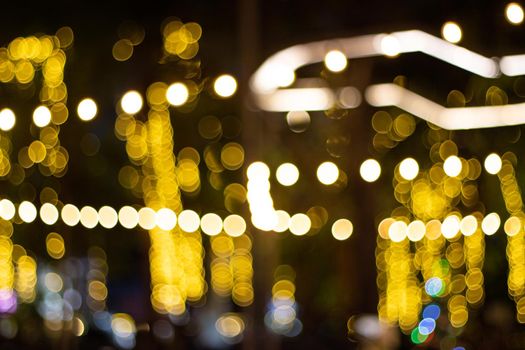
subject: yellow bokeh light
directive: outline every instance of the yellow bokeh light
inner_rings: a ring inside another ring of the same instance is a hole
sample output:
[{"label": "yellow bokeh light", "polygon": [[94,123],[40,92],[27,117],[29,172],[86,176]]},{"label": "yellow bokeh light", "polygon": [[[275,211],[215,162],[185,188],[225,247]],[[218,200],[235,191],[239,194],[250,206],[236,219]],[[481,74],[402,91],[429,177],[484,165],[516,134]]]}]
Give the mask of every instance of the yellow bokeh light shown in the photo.
[{"label": "yellow bokeh light", "polygon": [[4,131],[8,131],[12,129],[15,125],[16,119],[14,112],[10,109],[9,108],[5,108],[0,111],[0,129]]},{"label": "yellow bokeh light", "polygon": [[58,210],[55,205],[54,205],[50,203],[45,203],[41,206],[40,211],[40,217],[43,222],[48,225],[52,225],[56,223],[59,217],[59,213]]},{"label": "yellow bokeh light", "polygon": [[227,216],[224,220],[223,227],[224,225],[224,231],[230,236],[234,237],[238,237],[242,235],[246,230],[246,223],[244,219],[239,215],[235,214],[234,214]]},{"label": "yellow bokeh light", "polygon": [[522,227],[522,223],[519,217],[515,216],[510,216],[506,221],[504,225],[504,230],[507,235],[512,237],[516,235],[521,231]]},{"label": "yellow bokeh light", "polygon": [[420,220],[415,220],[410,223],[407,228],[407,236],[410,241],[416,242],[422,240],[426,232],[426,227],[424,223]]},{"label": "yellow bokeh light", "polygon": [[93,119],[96,115],[98,110],[97,105],[93,99],[89,98],[85,98],[78,104],[77,109],[77,113],[80,119],[84,121],[89,121]]},{"label": "yellow bokeh light", "polygon": [[178,224],[180,228],[184,231],[189,233],[194,232],[198,230],[200,226],[200,218],[198,214],[194,211],[192,210],[184,210],[179,214],[178,219]]},{"label": "yellow bokeh light", "polygon": [[37,211],[36,207],[30,202],[28,201],[24,201],[19,205],[18,210],[19,217],[24,221],[24,222],[29,223],[33,222],[36,219],[37,215]]},{"label": "yellow bokeh light", "polygon": [[339,176],[339,168],[332,162],[324,162],[318,167],[317,171],[317,175],[318,179],[322,184],[326,185],[330,185],[336,182]]},{"label": "yellow bokeh light", "polygon": [[142,207],[138,212],[138,223],[140,227],[144,229],[149,230],[153,229],[156,225],[156,213],[152,208],[146,207]]},{"label": "yellow bokeh light", "polygon": [[80,212],[78,208],[72,204],[67,204],[62,208],[61,213],[62,220],[66,225],[70,226],[74,226],[77,225],[80,220]]},{"label": "yellow bokeh light", "polygon": [[248,180],[264,179],[268,179],[270,176],[270,170],[268,166],[264,163],[262,162],[255,162],[251,164],[250,164],[247,169],[247,174]]},{"label": "yellow bokeh light", "polygon": [[180,106],[184,104],[188,100],[189,96],[189,92],[187,87],[184,83],[178,82],[170,85],[166,91],[166,98],[169,103],[174,106]]},{"label": "yellow bokeh light", "polygon": [[353,231],[353,225],[351,221],[347,219],[339,219],[333,223],[331,230],[332,234],[334,238],[341,241],[347,239],[352,235]]},{"label": "yellow bokeh light", "polygon": [[99,218],[98,213],[95,208],[88,206],[84,206],[80,211],[80,223],[85,227],[89,229],[93,228],[98,224]]},{"label": "yellow bokeh light", "polygon": [[360,174],[363,179],[367,182],[375,182],[379,177],[381,173],[381,167],[378,161],[374,159],[367,159],[361,164],[360,169]]},{"label": "yellow bokeh light", "polygon": [[468,215],[463,218],[460,223],[460,229],[461,233],[465,236],[470,236],[474,234],[478,228],[478,222],[476,218],[472,215]]},{"label": "yellow bokeh light", "polygon": [[445,23],[442,27],[442,37],[446,40],[452,43],[458,43],[461,41],[462,37],[462,31],[460,27],[457,23],[449,21]]},{"label": "yellow bokeh light", "polygon": [[167,208],[163,208],[159,210],[158,210],[156,214],[156,225],[161,229],[167,231],[172,230],[176,225],[177,221],[177,217],[175,213],[171,209]]},{"label": "yellow bokeh light", "polygon": [[287,211],[282,210],[278,210],[274,212],[277,220],[275,226],[273,227],[273,231],[281,233],[289,229],[290,217],[290,216]]},{"label": "yellow bokeh light", "polygon": [[406,180],[412,180],[416,178],[419,173],[419,166],[416,160],[412,158],[406,158],[400,163],[399,168],[400,175]]},{"label": "yellow bokeh light", "polygon": [[130,206],[123,206],[119,211],[118,216],[120,224],[124,227],[128,229],[131,229],[137,226],[139,218],[139,217],[138,213],[136,209]]},{"label": "yellow bokeh light", "polygon": [[347,59],[345,55],[340,51],[336,50],[331,50],[326,54],[324,59],[324,63],[327,69],[333,72],[340,72],[344,70],[347,66]]},{"label": "yellow bokeh light", "polygon": [[98,213],[100,225],[105,228],[110,229],[116,226],[116,225],[118,221],[118,215],[116,211],[116,210],[109,206],[104,206],[99,209]]},{"label": "yellow bokeh light", "polygon": [[64,241],[62,235],[61,237],[58,233],[50,232],[46,238],[46,249],[48,253],[51,257],[55,259],[59,259],[63,257],[65,253],[65,246]]},{"label": "yellow bokeh light", "polygon": [[5,220],[10,220],[14,217],[16,213],[16,209],[14,205],[10,200],[6,199],[2,199],[1,201],[0,199],[0,217]]},{"label": "yellow bokeh light", "polygon": [[495,234],[498,230],[500,226],[501,222],[499,215],[496,213],[491,213],[486,216],[485,217],[482,221],[481,227],[483,232],[487,235],[491,235]]},{"label": "yellow bokeh light", "polygon": [[459,175],[461,173],[462,169],[462,163],[460,158],[456,156],[448,156],[443,165],[443,166],[445,173],[450,177],[455,177]]},{"label": "yellow bokeh light", "polygon": [[276,175],[277,180],[281,185],[286,186],[291,186],[297,182],[299,177],[299,171],[297,167],[291,163],[283,163],[277,168]]},{"label": "yellow bokeh light", "polygon": [[201,219],[201,230],[206,234],[212,236],[218,235],[222,230],[223,228],[223,224],[222,220],[219,215],[218,215],[214,213],[209,213],[204,215]]},{"label": "yellow bokeh light", "polygon": [[34,110],[33,115],[33,121],[35,125],[41,128],[47,126],[51,121],[51,112],[48,107],[44,106],[39,106]]},{"label": "yellow bokeh light", "polygon": [[218,77],[214,82],[213,88],[216,94],[221,97],[225,98],[230,97],[236,93],[237,87],[237,82],[234,77],[230,75],[225,74]]},{"label": "yellow bokeh light", "polygon": [[407,231],[408,227],[406,223],[403,221],[395,221],[389,226],[388,231],[388,235],[390,239],[394,242],[400,242],[404,240],[407,236]]},{"label": "yellow bokeh light", "polygon": [[455,215],[450,215],[443,220],[441,227],[441,232],[445,238],[449,239],[453,238],[459,233],[460,227],[460,219]]},{"label": "yellow bokeh light", "polygon": [[244,322],[241,317],[233,313],[229,313],[222,316],[218,318],[215,324],[215,328],[220,335],[226,338],[234,338],[239,336],[243,332],[245,327]]},{"label": "yellow bokeh light", "polygon": [[289,229],[291,233],[297,236],[301,236],[307,234],[311,227],[311,221],[309,217],[305,214],[301,213],[299,213],[294,215],[290,218],[289,225]]},{"label": "yellow bokeh light", "polygon": [[515,25],[520,24],[523,22],[524,18],[524,11],[521,5],[517,3],[510,3],[506,6],[505,11],[505,15],[508,22]]},{"label": "yellow bokeh light", "polygon": [[491,153],[491,154],[487,156],[484,162],[484,166],[487,172],[490,174],[494,175],[498,173],[501,169],[502,165],[502,161],[500,156],[499,155],[495,153]]},{"label": "yellow bokeh light", "polygon": [[392,35],[385,35],[381,40],[380,44],[381,50],[385,55],[390,57],[394,57],[400,54],[401,50],[401,46],[397,38]]},{"label": "yellow bokeh light", "polygon": [[139,112],[142,108],[143,104],[143,99],[140,93],[136,91],[132,90],[133,91],[129,91],[124,94],[121,100],[121,106],[123,111],[128,114],[135,114]]}]

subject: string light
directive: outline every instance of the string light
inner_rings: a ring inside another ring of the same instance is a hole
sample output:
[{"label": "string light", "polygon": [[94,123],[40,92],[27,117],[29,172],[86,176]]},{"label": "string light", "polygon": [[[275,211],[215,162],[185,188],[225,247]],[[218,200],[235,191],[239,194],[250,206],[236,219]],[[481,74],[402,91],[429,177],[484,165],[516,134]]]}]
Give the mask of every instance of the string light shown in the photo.
[{"label": "string light", "polygon": [[93,99],[89,98],[84,98],[78,105],[77,109],[77,113],[79,117],[82,121],[90,121],[95,118],[96,115],[98,110],[97,105]]}]

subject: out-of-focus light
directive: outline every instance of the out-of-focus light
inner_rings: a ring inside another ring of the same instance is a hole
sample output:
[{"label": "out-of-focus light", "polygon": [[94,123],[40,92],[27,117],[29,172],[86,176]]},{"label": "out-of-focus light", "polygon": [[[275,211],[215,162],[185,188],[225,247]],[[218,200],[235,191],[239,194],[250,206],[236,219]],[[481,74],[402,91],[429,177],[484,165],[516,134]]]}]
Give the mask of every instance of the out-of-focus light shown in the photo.
[{"label": "out-of-focus light", "polygon": [[500,226],[501,223],[499,215],[496,213],[491,213],[486,216],[485,217],[482,221],[481,227],[483,232],[487,235],[491,235],[495,234],[498,230]]},{"label": "out-of-focus light", "polygon": [[381,173],[381,167],[378,161],[374,159],[367,159],[361,164],[360,169],[360,174],[363,179],[367,182],[375,182],[379,177]]},{"label": "out-of-focus light", "polygon": [[484,166],[487,172],[490,174],[494,175],[498,173],[501,169],[502,165],[502,161],[500,157],[500,156],[495,153],[491,153],[493,154],[488,155],[485,160],[484,162]]},{"label": "out-of-focus light", "polygon": [[419,172],[419,166],[416,160],[412,158],[406,158],[401,162],[399,167],[400,175],[406,180],[412,180],[417,177],[417,176]]},{"label": "out-of-focus light", "polygon": [[78,208],[72,204],[67,204],[62,208],[61,213],[62,220],[66,225],[70,226],[74,226],[77,225],[80,220],[80,212]]},{"label": "out-of-focus light", "polygon": [[304,235],[310,230],[311,226],[311,221],[309,217],[305,214],[300,213],[293,215],[290,219],[289,225],[289,229],[291,233],[297,236],[301,236]]},{"label": "out-of-focus light", "polygon": [[460,219],[455,215],[450,215],[444,219],[442,224],[441,227],[441,232],[445,238],[450,239],[455,237],[458,233],[460,229]]},{"label": "out-of-focus light", "polygon": [[149,230],[153,229],[156,225],[156,213],[152,208],[146,207],[142,207],[138,212],[138,216],[139,218],[138,223],[140,227],[144,229]]},{"label": "out-of-focus light", "polygon": [[88,206],[84,206],[80,211],[80,223],[85,227],[89,229],[93,228],[97,225],[99,220],[98,213],[93,207]]},{"label": "out-of-focus light", "polygon": [[119,210],[118,215],[119,221],[122,226],[128,229],[131,229],[136,227],[138,223],[139,219],[139,217],[138,213],[136,209],[130,206],[124,206]]},{"label": "out-of-focus light", "polygon": [[123,111],[128,114],[135,114],[139,112],[142,108],[143,104],[143,99],[140,93],[136,91],[132,90],[125,93],[121,100],[121,106]]},{"label": "out-of-focus light", "polygon": [[326,54],[324,59],[324,63],[327,69],[333,72],[340,72],[344,70],[347,66],[347,59],[345,55],[340,51],[336,50],[331,50]]},{"label": "out-of-focus light", "polygon": [[423,318],[430,318],[436,320],[438,319],[441,313],[441,309],[440,309],[439,305],[435,304],[432,303],[432,304],[427,305],[424,309],[422,313]]},{"label": "out-of-focus light", "polygon": [[35,219],[37,215],[37,210],[35,206],[30,202],[26,201],[24,201],[19,205],[18,212],[19,216],[24,222],[29,223],[33,222]]},{"label": "out-of-focus light", "polygon": [[299,171],[297,167],[291,163],[283,163],[277,168],[276,175],[277,180],[281,185],[286,186],[291,186],[297,182],[299,177]]},{"label": "out-of-focus light", "polygon": [[40,211],[40,217],[43,222],[48,225],[52,225],[56,223],[59,217],[59,213],[58,210],[55,205],[54,205],[50,203],[45,203],[41,206]]},{"label": "out-of-focus light", "polygon": [[461,173],[462,169],[462,163],[459,157],[455,156],[448,156],[443,165],[444,170],[446,174],[450,177],[455,177],[459,175]]},{"label": "out-of-focus light", "polygon": [[400,242],[404,240],[407,236],[407,231],[408,227],[406,223],[403,221],[394,221],[396,222],[392,223],[388,229],[388,235],[393,242]]},{"label": "out-of-focus light", "polygon": [[212,236],[218,235],[222,230],[223,226],[223,224],[222,220],[219,215],[218,215],[214,213],[209,213],[204,215],[201,219],[201,230],[206,234]]},{"label": "out-of-focus light", "polygon": [[239,215],[234,214],[227,216],[224,220],[224,231],[230,236],[234,237],[238,237],[242,235],[246,230],[246,224],[245,220]]},{"label": "out-of-focus light", "polygon": [[33,121],[35,125],[42,128],[43,127],[47,126],[51,121],[51,112],[48,107],[42,105],[36,108],[33,113]]},{"label": "out-of-focus light", "polygon": [[446,40],[452,43],[458,43],[461,41],[462,37],[462,31],[460,27],[457,23],[449,21],[445,23],[442,27],[442,37]]},{"label": "out-of-focus light", "polygon": [[84,121],[89,121],[95,118],[96,115],[98,110],[97,105],[93,99],[89,98],[84,98],[78,105],[77,109],[77,113],[80,119]]},{"label": "out-of-focus light", "polygon": [[6,199],[2,199],[1,201],[0,199],[0,217],[5,220],[10,220],[14,217],[16,213],[16,209],[14,205],[10,200]]},{"label": "out-of-focus light", "polygon": [[332,162],[325,162],[320,165],[319,166],[317,170],[317,175],[318,179],[322,184],[326,185],[330,185],[336,182],[339,176],[339,170],[337,166]]},{"label": "out-of-focus light", "polygon": [[278,210],[274,212],[277,219],[276,225],[273,227],[273,231],[278,232],[283,232],[289,229],[290,216],[287,211],[282,210]]},{"label": "out-of-focus light", "polygon": [[200,218],[199,216],[195,211],[191,210],[184,210],[179,214],[178,219],[178,224],[180,228],[184,231],[189,233],[194,232],[198,230],[200,225]]},{"label": "out-of-focus light", "polygon": [[156,214],[156,222],[157,226],[163,230],[167,231],[171,230],[176,226],[177,218],[175,213],[171,209],[167,208],[163,208],[159,210],[158,210]]},{"label": "out-of-focus light", "polygon": [[237,83],[234,77],[230,75],[225,74],[218,77],[215,81],[213,86],[215,93],[221,97],[225,98],[230,97],[236,93],[237,87]]},{"label": "out-of-focus light", "polygon": [[469,236],[473,235],[476,231],[478,227],[478,223],[476,218],[472,215],[468,215],[461,220],[460,225],[460,229],[461,233],[465,236]]},{"label": "out-of-focus light", "polygon": [[270,171],[268,167],[265,163],[259,161],[253,163],[248,166],[247,173],[248,180],[264,179],[268,179],[270,176]]},{"label": "out-of-focus light", "polygon": [[98,213],[100,225],[105,228],[110,229],[114,227],[115,227],[118,222],[118,215],[116,211],[116,210],[109,206],[104,206],[99,209]]},{"label": "out-of-focus light", "polygon": [[432,333],[435,329],[436,325],[436,321],[432,318],[424,318],[424,319],[420,321],[419,326],[418,324],[419,332],[423,335],[428,335]]},{"label": "out-of-focus light", "polygon": [[392,35],[387,35],[382,38],[380,44],[381,50],[385,55],[390,57],[394,57],[400,54],[401,50],[401,46],[398,39]]},{"label": "out-of-focus light", "polygon": [[522,223],[520,218],[516,216],[510,216],[506,221],[504,225],[504,230],[507,235],[511,237],[516,235],[521,231],[522,227]]},{"label": "out-of-focus light", "polygon": [[300,133],[306,131],[310,123],[311,119],[309,113],[305,111],[291,111],[287,113],[286,118],[287,123],[290,129],[291,130],[296,133]]},{"label": "out-of-focus light", "polygon": [[5,108],[0,111],[0,129],[4,131],[7,131],[13,128],[15,124],[16,118],[14,113],[11,109],[7,108]]},{"label": "out-of-focus light", "polygon": [[245,327],[244,322],[241,317],[240,317],[235,314],[230,313],[222,316],[218,318],[215,324],[215,327],[218,333],[222,336],[229,339],[235,338],[241,335]]},{"label": "out-of-focus light", "polygon": [[524,18],[524,11],[521,5],[517,3],[510,3],[505,7],[505,12],[506,18],[508,22],[515,25],[520,24],[523,22]]},{"label": "out-of-focus light", "polygon": [[170,85],[166,91],[166,98],[171,105],[176,106],[180,106],[184,104],[188,100],[189,96],[189,92],[187,87],[184,83],[178,82]]},{"label": "out-of-focus light", "polygon": [[419,220],[415,220],[410,223],[407,228],[407,233],[406,233],[409,240],[415,242],[420,241],[424,236],[426,231],[426,227],[424,223],[423,222]]},{"label": "out-of-focus light", "polygon": [[433,277],[429,279],[428,279],[425,284],[425,290],[428,295],[434,297],[441,295],[444,290],[444,284],[441,278],[437,277]]},{"label": "out-of-focus light", "polygon": [[340,219],[336,221],[335,221],[332,226],[331,231],[334,238],[341,241],[347,239],[352,235],[353,231],[353,225],[351,221],[347,219]]},{"label": "out-of-focus light", "polygon": [[57,293],[61,291],[63,287],[63,281],[61,277],[61,276],[54,272],[49,272],[45,275],[44,279],[44,283],[46,287],[47,288],[52,292],[53,292]]}]

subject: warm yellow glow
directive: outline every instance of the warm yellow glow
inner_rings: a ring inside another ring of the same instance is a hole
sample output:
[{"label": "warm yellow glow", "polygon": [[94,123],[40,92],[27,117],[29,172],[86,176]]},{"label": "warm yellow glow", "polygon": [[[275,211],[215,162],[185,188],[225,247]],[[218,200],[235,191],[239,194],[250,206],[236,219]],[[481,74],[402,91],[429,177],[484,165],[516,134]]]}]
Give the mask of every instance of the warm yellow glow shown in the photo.
[{"label": "warm yellow glow", "polygon": [[48,107],[42,105],[36,108],[33,113],[33,121],[35,125],[42,128],[43,127],[47,126],[51,121],[51,112]]},{"label": "warm yellow glow", "polygon": [[199,216],[195,211],[191,210],[184,210],[179,214],[178,219],[178,224],[180,228],[184,231],[189,233],[194,232],[198,230],[200,225],[200,218]]},{"label": "warm yellow glow", "polygon": [[123,206],[119,211],[118,216],[120,224],[124,227],[128,229],[131,229],[137,226],[139,218],[138,213],[133,207],[129,206]]},{"label": "warm yellow glow", "polygon": [[105,228],[110,229],[114,227],[115,227],[118,222],[118,215],[116,211],[116,210],[109,206],[104,206],[99,209],[98,213],[100,225]]},{"label": "warm yellow glow", "polygon": [[441,226],[441,232],[445,238],[449,239],[453,238],[459,233],[460,227],[460,218],[455,215],[451,215],[447,217],[446,217],[443,222]]},{"label": "warm yellow glow", "polygon": [[367,159],[361,164],[360,169],[360,174],[363,179],[367,182],[375,182],[379,177],[381,173],[381,167],[379,163],[379,162],[374,159]]},{"label": "warm yellow glow", "polygon": [[412,158],[406,158],[400,163],[399,168],[400,175],[405,179],[410,181],[417,177],[417,176],[419,172],[419,166],[416,160]]},{"label": "warm yellow glow", "polygon": [[33,222],[35,219],[37,215],[37,209],[31,202],[25,201],[19,204],[18,211],[19,216],[24,222],[29,223]]},{"label": "warm yellow glow", "polygon": [[16,120],[15,114],[12,110],[8,108],[5,108],[0,111],[0,129],[4,131],[7,131],[13,128],[15,124]]},{"label": "warm yellow glow", "polygon": [[287,211],[282,210],[278,210],[274,212],[277,219],[276,225],[273,227],[273,231],[278,232],[283,232],[289,229],[290,216]]},{"label": "warm yellow glow", "polygon": [[236,93],[237,87],[237,83],[234,77],[230,75],[225,74],[218,77],[215,81],[213,86],[215,93],[221,97],[225,98],[230,97]]},{"label": "warm yellow glow", "polygon": [[506,19],[507,19],[509,23],[517,25],[522,23],[524,19],[524,11],[521,5],[517,3],[510,3],[506,6],[505,11]]},{"label": "warm yellow glow", "polygon": [[140,93],[136,91],[132,90],[134,91],[129,91],[125,93],[121,100],[121,104],[122,110],[126,113],[131,114],[135,114],[139,112],[142,108],[143,104],[143,99]]},{"label": "warm yellow glow", "polygon": [[352,235],[353,231],[353,225],[351,221],[347,219],[340,219],[336,221],[335,221],[332,226],[331,231],[334,238],[341,241],[347,239]]},{"label": "warm yellow glow", "polygon": [[242,235],[246,230],[246,224],[245,220],[239,215],[234,214],[227,216],[224,220],[224,231],[230,236],[234,237],[238,237]]},{"label": "warm yellow glow", "polygon": [[169,103],[174,106],[180,106],[184,104],[188,100],[189,96],[189,92],[187,87],[184,83],[178,82],[170,85],[166,91],[166,98]]},{"label": "warm yellow glow", "polygon": [[485,217],[482,221],[481,227],[483,232],[487,235],[491,235],[495,234],[498,230],[500,226],[501,223],[499,215],[496,213],[491,213],[486,216]]},{"label": "warm yellow glow", "polygon": [[176,225],[177,221],[177,219],[176,215],[171,209],[167,208],[163,208],[159,210],[158,210],[156,214],[156,223],[159,228],[166,231],[172,230]]},{"label": "warm yellow glow", "polygon": [[401,46],[398,39],[392,35],[387,35],[382,38],[380,44],[381,50],[385,55],[390,57],[394,57],[400,54],[401,50]]},{"label": "warm yellow glow", "polygon": [[211,213],[209,213],[204,215],[201,219],[201,230],[206,234],[212,236],[218,235],[222,230],[223,226],[222,220],[217,214]]},{"label": "warm yellow glow", "polygon": [[99,220],[98,213],[93,207],[88,206],[84,206],[80,211],[80,223],[85,227],[89,229],[93,228],[97,225]]},{"label": "warm yellow glow", "polygon": [[270,171],[268,167],[265,163],[259,161],[251,164],[249,166],[247,170],[247,174],[248,180],[264,179],[268,179],[270,176]]},{"label": "warm yellow glow", "polygon": [[5,220],[10,220],[15,216],[16,210],[14,205],[10,200],[6,199],[2,199],[1,201],[0,199],[0,217]]},{"label": "warm yellow glow", "polygon": [[308,112],[304,111],[289,111],[286,116],[286,120],[289,127],[293,132],[297,133],[301,133],[306,131],[311,122],[311,118]]},{"label": "warm yellow glow", "polygon": [[468,215],[461,220],[460,225],[460,229],[461,233],[465,236],[470,236],[474,234],[478,228],[478,222],[476,218],[472,215]]},{"label": "warm yellow glow", "polygon": [[339,176],[339,171],[338,166],[331,162],[324,162],[318,167],[317,171],[317,175],[318,179],[322,184],[326,185],[330,185],[336,182]]},{"label": "warm yellow glow", "polygon": [[58,210],[55,205],[54,205],[50,203],[45,203],[41,206],[40,211],[40,217],[43,222],[48,225],[52,225],[56,223],[59,217],[59,213]]},{"label": "warm yellow glow", "polygon": [[514,236],[518,234],[522,229],[522,223],[519,217],[515,216],[510,216],[506,221],[504,225],[504,229],[505,233],[509,236]]},{"label": "warm yellow glow", "polygon": [[44,279],[44,283],[47,288],[51,291],[57,293],[61,291],[63,287],[63,281],[61,277],[56,273],[53,272],[49,272],[45,275]]},{"label": "warm yellow glow", "polygon": [[234,338],[240,336],[244,330],[245,327],[243,319],[237,315],[232,313],[227,313],[229,314],[225,314],[218,318],[215,324],[215,328],[220,335],[226,338]]},{"label": "warm yellow glow", "polygon": [[78,208],[72,204],[67,204],[62,208],[61,213],[62,220],[66,225],[70,226],[74,226],[77,225],[80,220],[80,212]]},{"label": "warm yellow glow", "polygon": [[89,121],[95,118],[96,115],[98,110],[97,105],[94,100],[90,98],[86,98],[81,101],[78,105],[77,109],[77,113],[80,119],[84,121]]},{"label": "warm yellow glow", "polygon": [[446,174],[450,177],[455,177],[459,175],[461,173],[462,169],[462,163],[459,157],[455,156],[448,156],[443,165],[444,170]]},{"label": "warm yellow glow", "polygon": [[327,69],[333,72],[340,72],[344,70],[347,66],[347,59],[345,55],[340,51],[336,50],[331,50],[326,54],[324,59],[324,63]]},{"label": "warm yellow glow", "polygon": [[156,212],[152,209],[148,207],[142,207],[138,212],[138,223],[140,227],[146,230],[150,230],[154,228],[156,225]]},{"label": "warm yellow glow", "polygon": [[65,253],[65,246],[64,242],[63,237],[56,233],[52,232],[51,231],[46,238],[46,249],[48,253],[51,257],[55,259],[59,259],[63,257]]},{"label": "warm yellow glow", "polygon": [[490,174],[494,175],[498,173],[501,169],[502,165],[502,161],[500,157],[500,156],[495,153],[491,153],[493,154],[488,155],[485,160],[484,162],[484,166],[487,172]]},{"label": "warm yellow glow", "polygon": [[407,236],[410,241],[416,242],[421,240],[424,236],[426,231],[426,227],[424,223],[420,220],[415,220],[410,223],[407,228]]},{"label": "warm yellow glow", "polygon": [[297,236],[301,236],[307,234],[311,227],[311,221],[309,217],[305,214],[299,213],[294,215],[290,218],[289,225],[289,229],[291,233]]},{"label": "warm yellow glow", "polygon": [[392,223],[388,229],[388,235],[393,242],[400,242],[404,240],[407,236],[407,231],[408,227],[406,223],[403,221],[396,221]]},{"label": "warm yellow glow", "polygon": [[442,28],[442,37],[446,40],[452,43],[458,43],[461,41],[462,37],[462,31],[460,27],[457,23],[449,21],[444,24]]},{"label": "warm yellow glow", "polygon": [[277,180],[281,185],[286,186],[291,186],[297,182],[299,177],[299,171],[297,167],[291,163],[283,163],[277,168],[276,175]]}]

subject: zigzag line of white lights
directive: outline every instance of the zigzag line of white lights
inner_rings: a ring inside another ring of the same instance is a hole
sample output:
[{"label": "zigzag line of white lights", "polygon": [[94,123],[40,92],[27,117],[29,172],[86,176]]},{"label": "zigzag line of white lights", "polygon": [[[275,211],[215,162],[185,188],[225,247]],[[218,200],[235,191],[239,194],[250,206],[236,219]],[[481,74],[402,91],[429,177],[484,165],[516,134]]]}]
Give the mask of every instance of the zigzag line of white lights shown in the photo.
[{"label": "zigzag line of white lights", "polygon": [[[299,79],[295,82],[298,88],[282,89],[294,83],[295,71],[299,68],[307,65],[323,62],[328,52],[337,50],[348,59],[381,56],[395,57],[402,53],[420,52],[485,78],[498,78],[501,72],[509,76],[525,75],[525,55],[504,56],[500,60],[489,58],[419,30],[410,30],[385,34],[378,34],[321,41],[293,46],[278,52],[267,59],[252,76],[250,86],[257,104],[263,110],[278,112],[327,110],[338,102],[347,108],[357,108],[361,102],[361,93],[353,87],[344,87],[335,91],[328,87],[322,79]],[[513,125],[525,123],[525,107],[524,103],[502,106],[453,108],[447,109],[407,90],[396,89],[388,85],[370,86],[365,97],[370,104],[376,106],[394,105],[410,112],[423,119],[450,130],[459,129],[471,129]],[[424,108],[430,108],[427,113]]]}]

